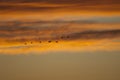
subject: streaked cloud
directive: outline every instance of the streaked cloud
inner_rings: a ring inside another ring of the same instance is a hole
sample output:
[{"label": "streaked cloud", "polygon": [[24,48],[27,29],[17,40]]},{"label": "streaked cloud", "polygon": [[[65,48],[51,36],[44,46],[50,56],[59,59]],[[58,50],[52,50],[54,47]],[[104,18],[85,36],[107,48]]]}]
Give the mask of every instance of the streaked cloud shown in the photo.
[{"label": "streaked cloud", "polygon": [[93,11],[97,12],[95,11],[102,12],[120,12],[120,7],[119,9],[120,5],[119,7],[120,1],[118,0],[101,0],[103,1],[99,0],[90,0],[92,1],[87,0],[83,1],[84,0],[68,0],[70,1],[66,0],[59,0],[61,1],[53,0],[48,0],[44,1],[44,0],[43,1],[39,0],[41,1],[35,0],[36,1],[22,0],[16,1],[14,0],[10,1],[4,0],[6,1],[0,1],[0,13],[13,12],[11,13],[15,12],[20,13],[18,12],[26,13],[24,12],[34,13],[32,12],[37,13],[35,12],[39,13],[37,12],[41,13],[46,12],[44,13],[49,12],[74,12],[89,11]]},{"label": "streaked cloud", "polygon": [[[91,20],[91,18],[87,20],[63,20],[47,21],[31,21],[33,22],[25,21],[5,21],[1,22],[0,26],[0,39],[3,40],[8,41],[6,42],[12,41],[12,42],[16,41],[20,42],[31,41],[38,41],[43,40],[41,41],[48,40],[64,40],[80,39],[91,39],[102,38],[100,39],[109,38],[118,38],[120,35],[120,30],[119,18],[117,22],[114,21],[116,21],[116,17],[115,20],[111,20],[114,22],[109,21],[110,18],[106,19],[106,21],[104,17],[104,21],[100,21],[103,19],[95,18],[96,19],[92,18]],[[67,38],[67,36],[70,36],[70,38],[68,39]],[[66,38],[61,39],[62,36]]]},{"label": "streaked cloud", "polygon": [[[30,0],[1,0],[0,3],[0,43],[2,46],[1,50],[5,50],[2,48],[9,46],[8,48],[22,49],[27,46],[28,47],[33,46],[33,44],[37,45],[41,43],[43,46],[45,42],[50,43],[54,42],[52,43],[56,46],[56,43],[62,42],[65,44],[68,42],[75,42],[75,43],[71,45],[76,45],[82,40],[86,42],[88,42],[88,40],[92,40],[96,43],[100,40],[107,40],[112,44],[111,40],[115,40],[114,39],[119,41],[120,35],[120,1],[118,0],[58,0]],[[78,45],[78,49],[80,49],[80,45]],[[92,46],[91,41],[89,44]],[[31,47],[34,48],[39,48],[37,47]],[[48,46],[46,45],[46,46],[48,50]],[[42,50],[44,51],[46,48]],[[118,47],[114,47],[117,48],[118,50]],[[79,40],[78,41],[78,42],[75,41]],[[115,43],[113,43],[113,44],[117,44]],[[102,44],[104,43],[99,43]]]}]

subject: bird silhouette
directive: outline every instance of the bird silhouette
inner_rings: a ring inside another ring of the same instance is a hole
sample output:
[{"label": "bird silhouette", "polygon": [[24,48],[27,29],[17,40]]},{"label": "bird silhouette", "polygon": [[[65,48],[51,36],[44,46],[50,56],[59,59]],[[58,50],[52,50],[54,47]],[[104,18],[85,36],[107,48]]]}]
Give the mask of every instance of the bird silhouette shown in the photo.
[{"label": "bird silhouette", "polygon": [[68,35],[67,38],[70,38]]},{"label": "bird silhouette", "polygon": [[61,36],[61,40],[62,39],[65,37]]},{"label": "bird silhouette", "polygon": [[48,41],[48,43],[51,43],[53,41]]},{"label": "bird silhouette", "polygon": [[57,43],[58,43],[58,41],[54,41]]}]

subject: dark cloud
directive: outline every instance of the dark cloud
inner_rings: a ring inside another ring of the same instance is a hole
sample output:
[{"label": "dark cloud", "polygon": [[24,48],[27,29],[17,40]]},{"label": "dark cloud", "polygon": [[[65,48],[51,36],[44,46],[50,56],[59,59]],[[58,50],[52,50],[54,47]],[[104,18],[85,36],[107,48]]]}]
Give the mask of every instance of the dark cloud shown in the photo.
[{"label": "dark cloud", "polygon": [[79,3],[79,4],[83,3],[88,4],[92,4],[97,3],[95,4],[100,3],[102,4],[107,3],[112,3],[112,4],[116,3],[116,4],[120,3],[120,1],[118,0],[0,0],[0,2],[40,2],[53,3],[65,3],[66,4],[73,3],[71,4],[75,3]]},{"label": "dark cloud", "polygon": [[70,34],[69,33],[70,39],[74,39],[72,40],[77,39],[85,39],[85,40],[89,39],[87,40],[92,39],[105,39],[116,38],[120,38],[120,30],[106,30],[102,31],[86,31],[78,33],[74,33]]},{"label": "dark cloud", "polygon": [[1,12],[5,11],[9,11],[7,12],[12,11],[22,11],[20,12],[25,11],[25,12],[28,11],[45,11],[54,10],[62,8],[65,8],[63,7],[48,7],[36,6],[38,7],[32,6],[22,6],[8,5],[0,5],[0,8]]},{"label": "dark cloud", "polygon": [[[60,1],[56,0],[17,0],[19,1],[13,0],[1,0],[0,3],[1,3],[0,6],[0,10],[2,11],[6,10],[11,11],[26,11],[24,12],[29,11],[49,11],[62,9],[69,10],[87,10],[102,11],[119,11],[120,9],[120,5],[119,7],[120,1],[120,0],[58,0]],[[68,5],[70,6],[43,6],[45,7],[41,6],[40,6],[41,4],[38,3],[53,4],[60,5],[65,4],[63,5]],[[15,4],[17,3],[21,3],[19,4],[26,3],[35,3],[39,4],[40,5],[39,6],[27,5],[23,4],[25,5],[13,5],[11,4]],[[2,2],[7,3],[9,4],[3,5],[2,6]],[[72,4],[73,4],[75,5],[70,5]],[[14,2],[16,3],[13,3]]]},{"label": "dark cloud", "polygon": [[[60,20],[44,21],[40,20],[36,21],[18,21],[1,21],[0,24],[0,39],[4,39],[8,41],[23,41],[23,39],[32,41],[36,40],[37,42],[40,38],[40,40],[66,40],[83,39],[97,39],[112,38],[116,38],[120,37],[120,31],[117,26],[117,28],[113,28],[113,30],[109,31],[109,27],[108,30],[102,30],[103,27],[99,28],[96,30],[91,27],[90,29],[82,24],[86,24],[90,26],[94,24],[103,24],[103,22],[99,21],[98,17],[97,19],[98,20],[90,18],[92,19],[84,20],[72,20],[66,21],[68,20]],[[105,24],[109,24],[105,19]],[[65,37],[61,39],[61,36]],[[99,27],[101,26],[97,26],[95,27]],[[100,31],[97,30],[99,30],[100,28]],[[94,31],[89,31],[92,30]],[[102,20],[101,18],[100,20]]]}]

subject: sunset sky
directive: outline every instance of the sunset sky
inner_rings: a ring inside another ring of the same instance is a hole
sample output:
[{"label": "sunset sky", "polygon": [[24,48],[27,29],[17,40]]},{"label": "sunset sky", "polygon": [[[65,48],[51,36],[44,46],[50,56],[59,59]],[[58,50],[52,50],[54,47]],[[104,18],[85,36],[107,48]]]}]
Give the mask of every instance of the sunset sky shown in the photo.
[{"label": "sunset sky", "polygon": [[120,77],[117,75],[120,75],[120,0],[0,0],[0,67],[0,71],[3,71],[0,74],[0,80],[57,80],[120,80]]}]

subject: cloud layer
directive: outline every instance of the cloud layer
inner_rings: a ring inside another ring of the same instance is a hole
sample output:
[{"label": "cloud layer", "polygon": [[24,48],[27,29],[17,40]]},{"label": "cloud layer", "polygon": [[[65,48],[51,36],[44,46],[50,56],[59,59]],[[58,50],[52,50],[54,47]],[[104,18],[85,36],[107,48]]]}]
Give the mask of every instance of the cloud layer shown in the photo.
[{"label": "cloud layer", "polygon": [[113,23],[110,21],[109,23],[109,18],[101,22],[101,19],[100,19],[96,18],[98,19],[78,20],[74,20],[70,21],[66,20],[56,21],[31,21],[33,22],[25,21],[4,21],[0,23],[0,39],[2,44],[2,41],[7,42],[20,42],[33,41],[37,41],[37,42],[41,41],[58,40],[70,40],[83,39],[87,40],[88,39],[102,39],[109,38],[107,39],[115,38],[119,38],[120,36],[120,24],[113,21]]}]

